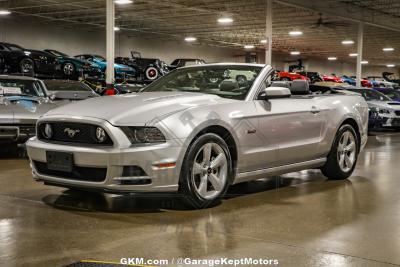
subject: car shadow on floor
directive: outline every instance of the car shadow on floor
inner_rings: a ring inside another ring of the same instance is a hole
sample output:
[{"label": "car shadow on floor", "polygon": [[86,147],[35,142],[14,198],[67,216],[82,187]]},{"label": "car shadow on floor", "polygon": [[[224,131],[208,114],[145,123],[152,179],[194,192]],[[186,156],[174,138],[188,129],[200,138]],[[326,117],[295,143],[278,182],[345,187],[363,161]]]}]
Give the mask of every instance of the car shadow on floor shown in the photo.
[{"label": "car shadow on floor", "polygon": [[[161,194],[157,193],[126,195],[116,195],[82,191],[69,189],[64,191],[60,194],[54,194],[48,195],[42,198],[43,202],[48,205],[60,209],[92,212],[101,211],[99,212],[124,213],[151,213],[164,212],[170,210],[191,210],[184,204],[183,197],[178,194]],[[227,192],[223,200],[213,206],[206,207],[211,208],[221,205],[221,202],[227,202],[231,199],[237,198],[242,196],[271,191],[275,191],[283,188],[313,181],[324,181],[325,179],[319,171],[310,170],[286,175],[273,177],[232,185]]]}]

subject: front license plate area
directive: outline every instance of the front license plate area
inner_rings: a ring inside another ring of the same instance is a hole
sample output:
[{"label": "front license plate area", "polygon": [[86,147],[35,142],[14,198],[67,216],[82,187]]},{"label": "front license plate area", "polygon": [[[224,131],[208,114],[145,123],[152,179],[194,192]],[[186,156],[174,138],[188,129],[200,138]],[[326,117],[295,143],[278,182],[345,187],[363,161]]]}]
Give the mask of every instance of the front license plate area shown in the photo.
[{"label": "front license plate area", "polygon": [[50,170],[66,172],[72,172],[73,168],[73,154],[71,153],[64,152],[46,151],[47,168]]}]

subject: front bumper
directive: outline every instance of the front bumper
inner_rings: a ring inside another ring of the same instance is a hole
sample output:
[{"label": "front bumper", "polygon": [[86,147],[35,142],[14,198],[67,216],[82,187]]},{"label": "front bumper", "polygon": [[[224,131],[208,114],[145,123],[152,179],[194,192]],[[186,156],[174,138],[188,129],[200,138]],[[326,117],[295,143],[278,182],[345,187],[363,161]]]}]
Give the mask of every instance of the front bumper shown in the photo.
[{"label": "front bumper", "polygon": [[[114,142],[114,146],[105,147],[50,143],[39,140],[35,137],[30,139],[26,144],[28,155],[30,159],[33,174],[36,180],[44,181],[45,184],[56,185],[69,188],[78,188],[86,190],[116,193],[164,192],[177,192],[178,186],[181,162],[181,154],[182,148],[180,140],[169,140],[165,143],[152,145],[134,146],[127,146],[123,144],[127,140],[115,140],[114,136],[122,137],[118,133],[115,135],[110,134]],[[73,156],[73,167],[77,169],[87,168],[85,169],[96,168],[106,169],[104,180],[98,181],[94,181],[88,177],[84,177],[81,179],[72,178],[67,175],[57,175],[41,172],[38,167],[43,166],[47,164],[46,151],[54,151],[71,153]],[[123,173],[125,168],[130,166],[139,167],[146,173],[136,176],[128,176]],[[119,128],[105,123],[101,126],[109,130],[119,131]],[[162,167],[156,166],[165,163],[175,163],[175,166]],[[145,183],[140,183],[140,181],[148,181]]]},{"label": "front bumper", "polygon": [[0,125],[0,140],[3,144],[4,142],[9,143],[25,143],[28,139],[36,135],[35,129],[35,125]]},{"label": "front bumper", "polygon": [[392,127],[396,128],[400,127],[400,116],[396,116],[392,115],[394,116],[388,116],[382,117],[383,119],[382,127],[386,127],[390,128]]}]

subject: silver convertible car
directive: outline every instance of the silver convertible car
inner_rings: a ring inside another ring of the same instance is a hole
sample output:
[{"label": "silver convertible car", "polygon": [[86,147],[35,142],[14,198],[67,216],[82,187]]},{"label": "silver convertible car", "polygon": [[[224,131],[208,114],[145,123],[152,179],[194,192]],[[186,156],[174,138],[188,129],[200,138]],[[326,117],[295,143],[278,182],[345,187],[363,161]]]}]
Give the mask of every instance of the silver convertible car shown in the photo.
[{"label": "silver convertible car", "polygon": [[231,184],[307,169],[320,169],[329,179],[347,179],[354,170],[359,152],[367,142],[368,120],[368,105],[362,97],[342,94],[328,95],[311,95],[307,81],[293,81],[285,87],[271,80],[273,70],[270,66],[255,64],[207,64],[177,69],[146,87],[140,93],[91,99],[71,104],[52,110],[37,122],[37,136],[28,141],[27,146],[34,177],[48,185],[84,190],[92,190],[114,193],[167,192],[179,192],[190,205],[197,208],[206,207],[222,197]]}]

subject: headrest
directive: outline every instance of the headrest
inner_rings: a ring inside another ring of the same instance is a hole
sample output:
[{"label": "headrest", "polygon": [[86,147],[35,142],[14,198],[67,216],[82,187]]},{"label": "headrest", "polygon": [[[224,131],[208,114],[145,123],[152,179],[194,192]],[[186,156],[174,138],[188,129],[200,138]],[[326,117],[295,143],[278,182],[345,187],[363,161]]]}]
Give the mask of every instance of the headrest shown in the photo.
[{"label": "headrest", "polygon": [[292,94],[295,95],[306,95],[310,94],[309,84],[308,81],[302,80],[296,80],[292,81],[290,89]]},{"label": "headrest", "polygon": [[271,87],[283,87],[291,89],[290,88],[290,82],[286,81],[274,81],[271,83]]},{"label": "headrest", "polygon": [[239,88],[238,82],[234,79],[226,79],[221,82],[219,86],[221,91],[232,91]]}]

